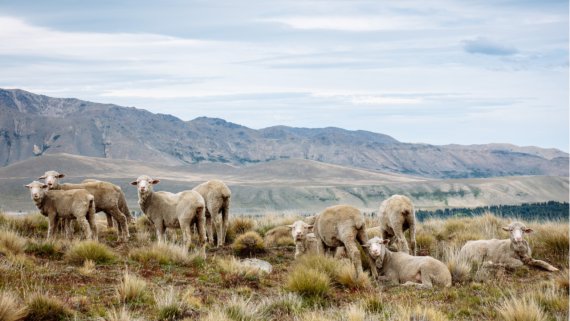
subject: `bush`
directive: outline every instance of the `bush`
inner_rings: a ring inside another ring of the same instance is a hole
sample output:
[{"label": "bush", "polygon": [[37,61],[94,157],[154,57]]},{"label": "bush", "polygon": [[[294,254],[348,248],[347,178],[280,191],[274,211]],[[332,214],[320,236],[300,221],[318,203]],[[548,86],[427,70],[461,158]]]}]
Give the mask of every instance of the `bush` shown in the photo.
[{"label": "bush", "polygon": [[103,244],[96,241],[90,240],[85,240],[73,244],[66,254],[66,259],[70,262],[76,264],[82,264],[86,260],[91,260],[98,264],[111,263],[116,260],[116,256],[110,248]]},{"label": "bush", "polygon": [[123,278],[117,288],[117,294],[120,302],[124,304],[129,303],[140,303],[147,302],[149,298],[147,288],[147,284],[145,280],[125,272]]},{"label": "bush", "polygon": [[234,241],[238,236],[253,230],[256,222],[249,218],[241,217],[235,217],[230,220],[226,234],[226,242],[230,243]]},{"label": "bush", "polygon": [[286,284],[286,289],[289,291],[294,292],[307,297],[319,297],[328,296],[330,289],[330,278],[326,273],[312,268],[307,269],[305,266],[297,265],[289,275]]},{"label": "bush", "polygon": [[57,298],[51,297],[36,293],[31,296],[27,303],[28,309],[28,314],[25,320],[34,321],[42,320],[43,321],[53,321],[72,320],[74,313],[59,300]]},{"label": "bush", "polygon": [[203,253],[197,252],[189,253],[187,247],[181,245],[170,243],[155,243],[150,246],[140,248],[130,251],[129,257],[134,260],[144,264],[153,263],[163,265],[196,266],[201,266],[204,262]]},{"label": "bush", "polygon": [[19,303],[17,296],[10,292],[2,291],[0,293],[0,320],[5,321],[15,321],[22,320],[27,314],[27,310],[24,306]]},{"label": "bush", "polygon": [[526,297],[520,298],[513,297],[506,299],[499,305],[495,308],[504,321],[543,321],[547,320],[543,310],[534,299]]},{"label": "bush", "polygon": [[26,239],[20,236],[16,233],[12,231],[3,229],[0,232],[0,253],[8,254],[9,253],[16,255],[24,253],[25,248],[27,243]]},{"label": "bush", "polygon": [[232,248],[236,254],[241,255],[249,255],[262,252],[265,250],[264,242],[260,235],[254,231],[250,231],[246,233],[239,236],[233,243]]}]

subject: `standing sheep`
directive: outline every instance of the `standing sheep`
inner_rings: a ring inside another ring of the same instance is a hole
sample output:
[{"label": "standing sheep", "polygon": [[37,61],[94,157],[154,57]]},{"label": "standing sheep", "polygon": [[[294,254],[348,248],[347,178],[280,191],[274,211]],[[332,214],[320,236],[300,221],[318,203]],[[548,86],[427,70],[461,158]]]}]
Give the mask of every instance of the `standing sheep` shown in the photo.
[{"label": "standing sheep", "polygon": [[66,176],[56,171],[47,171],[39,178],[44,180],[50,190],[68,190],[83,189],[93,195],[96,207],[95,210],[97,212],[102,211],[114,218],[118,226],[118,233],[122,241],[127,241],[129,237],[126,214],[122,212],[119,206],[121,197],[124,199],[124,195],[121,190],[117,190],[118,187],[111,183],[100,181],[94,181],[78,184],[71,184],[67,183],[63,184],[58,183],[60,179]]},{"label": "standing sheep", "polygon": [[525,264],[543,269],[549,271],[558,271],[558,269],[546,262],[540,260],[536,260],[531,257],[531,250],[527,241],[523,238],[525,233],[530,233],[534,230],[526,227],[523,223],[517,222],[513,222],[502,229],[510,233],[510,238],[501,240],[496,239],[468,241],[461,249],[459,253],[459,257],[469,262],[476,263],[480,265],[484,263],[491,265],[495,265],[504,266],[511,269],[519,267]]},{"label": "standing sheep", "polygon": [[[107,182],[95,179],[86,179],[82,181],[82,183],[97,182],[104,182],[112,185],[117,192],[120,193],[120,197],[118,201],[118,206],[120,211],[125,215],[127,219],[127,223],[131,223],[134,221],[134,217],[132,216],[129,208],[127,203],[125,195],[120,186]],[[108,228],[113,228],[113,220],[111,215],[105,213],[107,220]]]},{"label": "standing sheep", "polygon": [[34,181],[26,186],[30,191],[32,200],[43,215],[48,217],[49,221],[47,238],[54,237],[55,229],[60,219],[67,220],[75,219],[79,223],[87,239],[97,239],[97,230],[95,222],[95,210],[94,197],[85,190],[79,189],[66,191],[52,190],[47,190],[47,185],[37,181]]},{"label": "standing sheep", "polygon": [[188,246],[191,242],[192,221],[196,221],[200,244],[204,245],[206,241],[204,212],[205,206],[204,200],[200,194],[192,190],[183,191],[176,194],[164,191],[156,192],[153,191],[153,186],[161,182],[157,179],[153,179],[147,175],[142,175],[135,181],[131,182],[131,185],[137,186],[139,202],[140,207],[142,211],[153,224],[156,230],[158,242],[166,242],[166,228],[181,228],[183,233],[183,238]]},{"label": "standing sheep", "polygon": [[[400,195],[394,195],[380,203],[379,214],[378,214],[380,225],[379,227],[381,231],[383,239],[388,239],[391,245],[394,245],[398,251],[402,251],[409,254],[416,255],[416,241],[415,236],[416,232],[415,221],[415,214],[414,207],[411,201],[408,197]],[[408,245],[404,233],[408,228],[410,232],[411,253]]]},{"label": "standing sheep", "polygon": [[450,287],[452,282],[451,274],[446,265],[430,256],[412,256],[403,252],[392,252],[386,248],[390,240],[384,240],[375,236],[363,246],[368,249],[369,255],[375,260],[375,264],[377,271],[380,275],[380,279],[396,284],[411,285],[422,287],[431,288],[433,285],[446,287]]},{"label": "standing sheep", "polygon": [[[324,253],[324,249],[336,249],[339,247],[344,247],[349,257],[352,261],[358,274],[363,272],[360,254],[357,244],[364,245],[368,240],[366,233],[366,229],[364,220],[359,210],[351,206],[345,205],[337,205],[325,209],[323,212],[316,216],[313,231],[317,240],[318,248],[320,253]],[[376,271],[372,269],[373,275],[376,276]]]},{"label": "standing sheep", "polygon": [[[206,207],[205,215],[206,221],[206,227],[208,242],[213,245],[214,243],[214,236],[213,225],[216,225],[217,247],[224,245],[229,222],[229,213],[231,192],[225,183],[219,180],[212,180],[203,183],[192,189],[199,193],[204,199]],[[221,212],[221,222],[219,219],[219,215]]]}]

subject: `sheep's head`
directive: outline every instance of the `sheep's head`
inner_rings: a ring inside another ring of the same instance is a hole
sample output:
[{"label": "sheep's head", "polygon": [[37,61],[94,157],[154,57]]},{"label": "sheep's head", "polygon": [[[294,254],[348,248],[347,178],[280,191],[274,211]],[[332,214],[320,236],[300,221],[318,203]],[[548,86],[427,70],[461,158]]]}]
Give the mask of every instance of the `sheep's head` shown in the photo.
[{"label": "sheep's head", "polygon": [[522,223],[518,222],[514,222],[505,227],[502,227],[503,230],[510,232],[510,238],[513,243],[520,243],[522,242],[524,238],[523,238],[525,233],[530,233],[534,230],[528,228]]},{"label": "sheep's head", "polygon": [[363,246],[368,252],[371,257],[377,261],[377,266],[381,268],[381,262],[383,262],[387,249],[387,245],[390,241],[387,239],[382,239],[378,237],[374,237],[366,242]]},{"label": "sheep's head", "polygon": [[42,176],[37,179],[43,179],[48,187],[48,189],[56,189],[59,185],[59,179],[60,179],[66,176],[65,175],[56,171],[46,171],[43,176]]},{"label": "sheep's head", "polygon": [[152,185],[158,184],[161,181],[157,179],[154,179],[146,175],[142,175],[138,177],[136,181],[131,182],[131,185],[137,186],[138,193],[143,195],[148,193],[152,191]]},{"label": "sheep's head", "polygon": [[29,184],[24,186],[29,189],[32,200],[37,201],[41,201],[45,195],[46,190],[49,189],[47,185],[38,181],[34,181]]},{"label": "sheep's head", "polygon": [[291,232],[292,236],[295,241],[301,241],[305,239],[307,235],[307,234],[311,232],[313,228],[313,225],[310,225],[306,223],[301,220],[300,219],[287,227],[291,228]]}]

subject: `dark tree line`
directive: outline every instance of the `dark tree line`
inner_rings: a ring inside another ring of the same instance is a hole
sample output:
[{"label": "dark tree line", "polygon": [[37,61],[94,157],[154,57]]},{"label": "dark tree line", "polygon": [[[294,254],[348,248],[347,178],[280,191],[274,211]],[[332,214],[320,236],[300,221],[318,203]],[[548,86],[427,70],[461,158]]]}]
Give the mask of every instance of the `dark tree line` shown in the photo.
[{"label": "dark tree line", "polygon": [[499,205],[471,208],[448,208],[431,211],[425,210],[416,210],[416,216],[418,220],[422,221],[429,218],[470,217],[480,215],[489,212],[501,217],[518,218],[525,220],[562,220],[567,221],[569,218],[569,203],[566,202],[562,203],[554,201],[539,203],[524,203],[520,205]]}]

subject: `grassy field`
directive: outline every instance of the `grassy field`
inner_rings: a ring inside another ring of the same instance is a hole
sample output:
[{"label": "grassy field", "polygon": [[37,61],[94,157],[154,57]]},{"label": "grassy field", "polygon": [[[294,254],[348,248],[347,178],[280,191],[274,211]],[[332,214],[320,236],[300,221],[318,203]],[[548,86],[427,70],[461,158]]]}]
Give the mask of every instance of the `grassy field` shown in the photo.
[{"label": "grassy field", "polygon": [[[273,215],[255,220],[243,217],[233,219],[228,234],[229,244],[219,249],[208,248],[205,253],[178,245],[181,238],[178,232],[170,233],[171,244],[158,245],[154,241],[154,232],[143,217],[130,227],[132,237],[128,243],[118,243],[115,230],[109,230],[99,221],[99,242],[59,239],[46,241],[47,220],[39,214],[15,217],[0,213],[0,320],[319,320],[568,320],[568,222],[525,222],[535,230],[528,237],[535,258],[545,260],[562,270],[552,273],[524,267],[513,271],[501,269],[486,271],[457,262],[455,258],[457,251],[467,240],[509,237],[500,228],[509,221],[489,214],[472,218],[456,218],[423,222],[417,232],[420,255],[431,255],[447,263],[456,277],[462,279],[450,288],[421,289],[378,284],[367,276],[357,278],[349,262],[320,256],[311,256],[295,261],[292,240],[281,239],[275,244],[264,244],[261,238],[270,228],[292,222],[296,217]],[[267,274],[243,264],[241,259],[252,256],[273,264],[273,272]],[[370,218],[367,225],[371,227],[377,223]]]}]

